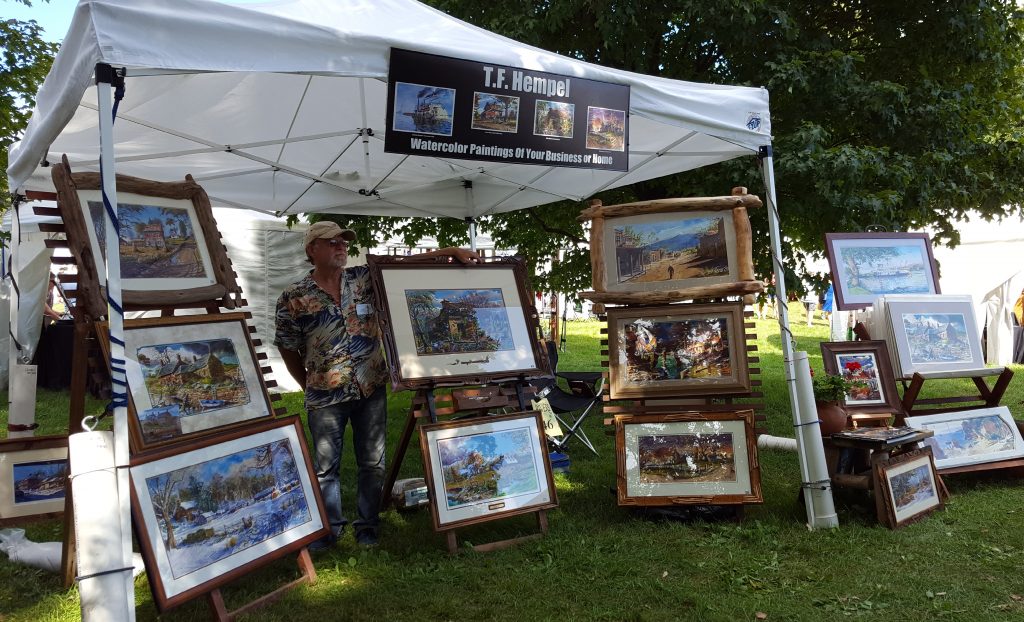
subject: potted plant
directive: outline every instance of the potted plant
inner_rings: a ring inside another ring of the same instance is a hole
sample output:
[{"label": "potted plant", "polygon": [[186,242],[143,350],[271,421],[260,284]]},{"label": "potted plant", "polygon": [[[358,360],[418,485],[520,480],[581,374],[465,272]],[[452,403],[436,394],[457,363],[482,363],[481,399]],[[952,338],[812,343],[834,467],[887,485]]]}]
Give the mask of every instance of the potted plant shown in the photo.
[{"label": "potted plant", "polygon": [[847,427],[847,413],[845,407],[845,400],[848,393],[855,384],[838,375],[824,374],[820,376],[813,376],[812,381],[821,434],[825,436],[838,432]]}]

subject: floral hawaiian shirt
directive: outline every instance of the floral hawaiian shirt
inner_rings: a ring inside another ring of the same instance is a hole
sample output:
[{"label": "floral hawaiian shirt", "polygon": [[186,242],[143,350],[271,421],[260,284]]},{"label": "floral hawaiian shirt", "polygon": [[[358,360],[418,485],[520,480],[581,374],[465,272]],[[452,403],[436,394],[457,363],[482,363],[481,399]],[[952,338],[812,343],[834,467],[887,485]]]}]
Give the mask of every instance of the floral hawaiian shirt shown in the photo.
[{"label": "floral hawaiian shirt", "polygon": [[347,267],[343,273],[341,289],[341,305],[336,304],[329,294],[316,285],[311,271],[306,277],[286,288],[277,301],[274,346],[298,352],[303,359],[307,374],[305,397],[307,410],[367,397],[386,382],[387,370],[381,346],[380,330],[372,309],[372,289],[367,266]]}]

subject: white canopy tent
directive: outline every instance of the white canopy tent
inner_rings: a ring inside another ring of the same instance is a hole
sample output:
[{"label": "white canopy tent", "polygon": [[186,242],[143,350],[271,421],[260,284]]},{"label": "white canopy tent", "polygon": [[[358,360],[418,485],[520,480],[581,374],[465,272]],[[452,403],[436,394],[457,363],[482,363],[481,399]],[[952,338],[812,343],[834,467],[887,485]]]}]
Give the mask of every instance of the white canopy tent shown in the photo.
[{"label": "white canopy tent", "polygon": [[[66,154],[74,171],[98,170],[102,158],[105,193],[116,206],[113,172],[172,182],[189,173],[205,188],[214,204],[278,214],[320,212],[473,218],[567,199],[581,200],[602,191],[743,156],[760,156],[765,182],[779,299],[785,300],[770,143],[771,127],[766,89],[695,84],[610,69],[543,51],[472,26],[411,0],[286,0],[256,5],[228,5],[206,0],[82,0],[51,71],[38,94],[36,109],[20,144],[11,150],[8,174],[12,190],[51,190],[47,164]],[[391,47],[630,86],[628,172],[619,172],[475,161],[384,153],[386,82]],[[110,77],[101,78],[101,89],[93,86],[102,65],[126,69],[126,92],[112,129]],[[785,306],[779,308],[788,380],[795,377]],[[108,278],[112,302],[120,302],[118,260],[111,258]],[[834,515],[815,517],[811,491],[807,514],[812,526],[831,526]],[[795,423],[800,419],[794,382],[788,382]],[[802,444],[803,482],[812,482]],[[111,335],[120,335],[120,325],[111,317]],[[127,454],[120,450],[116,464],[125,464]],[[108,232],[108,248],[117,244]]]}]

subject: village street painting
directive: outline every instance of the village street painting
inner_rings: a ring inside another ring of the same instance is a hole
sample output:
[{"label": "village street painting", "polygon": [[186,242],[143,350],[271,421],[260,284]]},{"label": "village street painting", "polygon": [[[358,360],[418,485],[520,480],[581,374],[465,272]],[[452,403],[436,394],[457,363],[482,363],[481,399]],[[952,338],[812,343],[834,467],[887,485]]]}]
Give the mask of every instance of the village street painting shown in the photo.
[{"label": "village street painting", "polygon": [[904,246],[842,246],[837,248],[838,261],[842,290],[851,295],[879,295],[888,294],[935,293],[928,278],[931,274],[930,261],[922,244],[911,244]]},{"label": "village street painting", "polygon": [[308,522],[311,518],[309,503],[304,492],[296,460],[287,438],[146,478],[145,483],[161,541],[152,543],[153,547],[162,546],[172,577],[178,579]]},{"label": "village street painting", "polygon": [[671,220],[614,227],[617,283],[641,283],[712,277],[728,275],[729,271],[724,220],[722,216],[700,217],[690,217],[682,216]]},{"label": "village street painting", "polygon": [[945,362],[971,362],[973,358],[968,336],[967,323],[963,314],[957,313],[902,313],[901,319],[906,335],[911,362],[915,364],[923,364]]},{"label": "village street painting", "polygon": [[502,351],[515,349],[507,310],[501,288],[487,289],[406,289],[405,295],[414,337],[417,355],[427,355]]},{"label": "village street painting", "polygon": [[393,129],[397,131],[419,133],[444,136],[451,136],[455,110],[455,102],[456,90],[448,88],[402,82],[396,82],[393,122]]},{"label": "village street painting", "polygon": [[734,457],[733,434],[729,433],[712,434],[674,434],[642,435],[638,437],[638,458],[639,478],[640,484],[684,483],[697,482],[737,482]]},{"label": "village street painting", "polygon": [[529,426],[492,432],[472,434],[437,440],[436,444],[444,487],[447,508],[451,509],[534,493],[540,490],[542,474],[536,468],[536,450]]},{"label": "village street painting", "polygon": [[625,147],[625,122],[626,118],[625,111],[598,107],[588,107],[586,148],[592,149],[616,151],[623,152]]},{"label": "village street painting", "polygon": [[[118,203],[118,211],[121,272],[123,278],[202,278],[207,276],[189,213],[185,208]],[[104,211],[100,201],[88,201],[89,210],[102,256],[106,257]]]},{"label": "village street painting", "polygon": [[937,500],[937,494],[932,477],[930,462],[924,461],[923,463],[908,470],[889,477],[889,483],[897,517],[906,512],[911,506],[932,500]]},{"label": "village street painting", "polygon": [[874,353],[864,353],[862,354],[836,354],[837,367],[843,379],[852,384],[846,394],[846,403],[864,405],[885,403],[885,397],[879,379],[878,366]]},{"label": "village street painting", "polygon": [[536,100],[533,133],[540,136],[563,138],[573,138],[574,131],[575,105],[570,103],[542,100]]},{"label": "village street painting", "polygon": [[136,348],[136,359],[141,367],[145,389],[152,407],[141,412],[138,418],[143,437],[149,442],[172,439],[181,434],[181,418],[248,404],[251,398],[232,339],[212,339],[207,340],[152,345]]},{"label": "village street painting", "polygon": [[69,471],[68,459],[38,461],[13,464],[14,505],[46,501],[51,501],[63,499],[65,495],[65,487]]},{"label": "village street painting", "polygon": [[518,131],[520,97],[478,92],[474,92],[473,113],[470,129],[494,131],[508,133],[514,133]]},{"label": "village street painting", "polygon": [[640,319],[627,323],[621,337],[620,346],[625,355],[627,381],[638,383],[661,381],[729,377],[733,375],[731,360],[727,316],[671,320]]}]

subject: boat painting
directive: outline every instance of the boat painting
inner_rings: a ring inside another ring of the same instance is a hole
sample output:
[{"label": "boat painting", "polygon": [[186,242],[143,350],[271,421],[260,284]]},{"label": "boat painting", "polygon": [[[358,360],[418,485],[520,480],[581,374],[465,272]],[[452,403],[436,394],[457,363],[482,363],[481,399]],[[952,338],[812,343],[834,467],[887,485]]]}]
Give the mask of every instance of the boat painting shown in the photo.
[{"label": "boat painting", "polygon": [[455,114],[455,89],[400,82],[395,83],[395,105],[393,117],[393,130],[442,136],[451,136]]}]

